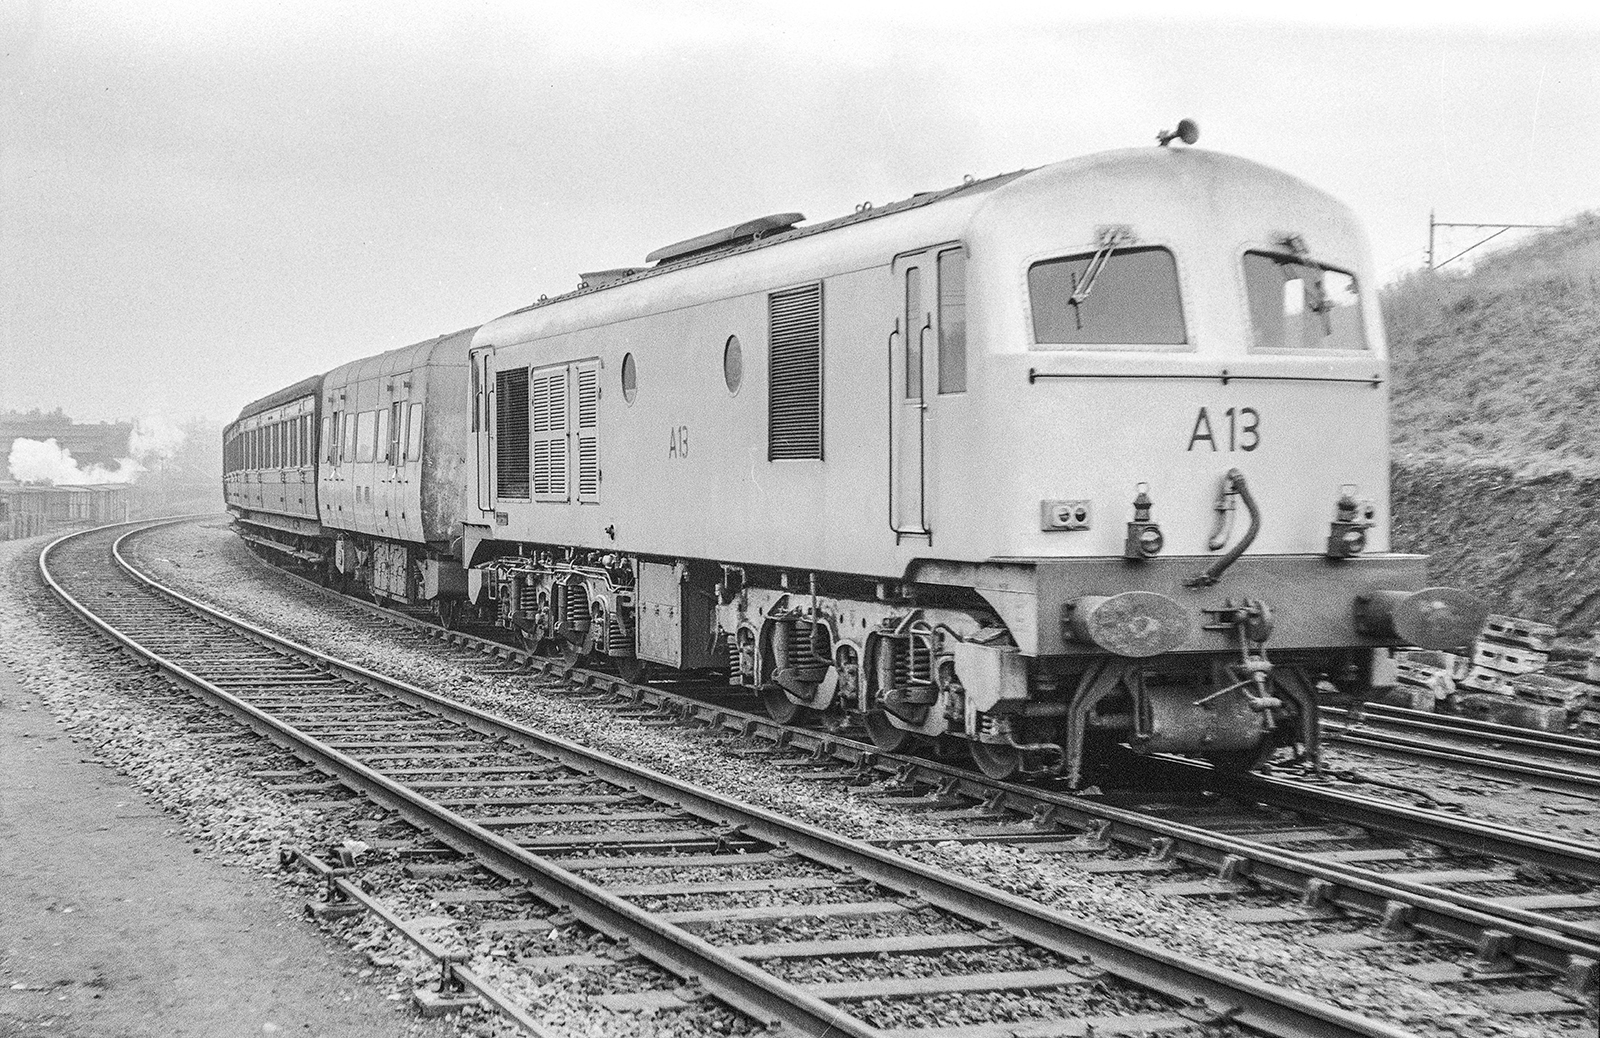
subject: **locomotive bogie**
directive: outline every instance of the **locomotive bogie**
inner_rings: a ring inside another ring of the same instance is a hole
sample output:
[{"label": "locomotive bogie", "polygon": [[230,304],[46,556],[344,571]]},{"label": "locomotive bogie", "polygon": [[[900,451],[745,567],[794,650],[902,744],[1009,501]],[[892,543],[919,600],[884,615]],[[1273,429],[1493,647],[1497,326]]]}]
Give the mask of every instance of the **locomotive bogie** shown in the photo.
[{"label": "locomotive bogie", "polygon": [[[763,690],[774,707],[781,698],[812,712],[883,717],[880,724],[929,738],[974,731],[972,710],[982,709],[1003,698],[1025,699],[1027,692],[1015,650],[994,618],[962,609],[889,601],[867,601],[765,587],[742,587],[733,592],[725,586],[715,617],[719,635],[744,649],[738,656],[732,682]],[[968,702],[956,675],[960,664],[985,677],[980,698]]]},{"label": "locomotive bogie", "polygon": [[487,579],[481,584],[482,594],[475,602],[481,609],[491,605],[497,624],[516,631],[528,647],[555,650],[573,657],[591,654],[623,660],[635,659],[635,616],[632,572],[618,568],[616,558],[568,551],[557,555],[546,551],[529,556],[503,556],[482,567]]}]

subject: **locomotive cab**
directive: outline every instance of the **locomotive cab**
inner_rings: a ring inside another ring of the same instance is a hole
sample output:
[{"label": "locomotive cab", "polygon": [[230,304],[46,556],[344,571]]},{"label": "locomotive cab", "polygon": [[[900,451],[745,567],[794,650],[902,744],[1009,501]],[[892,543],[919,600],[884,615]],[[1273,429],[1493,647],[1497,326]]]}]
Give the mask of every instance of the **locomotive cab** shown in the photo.
[{"label": "locomotive cab", "polygon": [[1364,238],[1344,207],[1289,176],[1234,158],[1185,148],[1100,155],[1039,170],[1001,190],[971,221],[965,317],[975,359],[964,409],[983,417],[962,429],[932,408],[924,419],[932,548],[987,560],[977,565],[920,558],[908,574],[915,583],[974,587],[999,618],[1027,663],[1009,686],[986,694],[954,672],[976,758],[991,773],[1062,767],[1075,781],[1096,745],[1205,757],[1226,768],[1250,768],[1284,745],[1316,757],[1316,687],[1364,683],[1372,648],[1402,640],[1444,648],[1470,642],[1485,615],[1481,603],[1453,589],[1426,589],[1423,558],[1389,552],[1387,359]]}]

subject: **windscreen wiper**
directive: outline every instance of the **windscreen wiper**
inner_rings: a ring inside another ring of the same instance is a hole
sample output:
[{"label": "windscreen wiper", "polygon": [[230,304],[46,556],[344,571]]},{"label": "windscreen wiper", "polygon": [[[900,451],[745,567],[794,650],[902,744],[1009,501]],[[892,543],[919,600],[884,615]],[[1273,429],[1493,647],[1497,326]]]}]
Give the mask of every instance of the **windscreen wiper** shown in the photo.
[{"label": "windscreen wiper", "polygon": [[1283,240],[1284,247],[1293,254],[1295,263],[1309,274],[1301,277],[1305,290],[1305,301],[1307,309],[1322,317],[1324,338],[1331,335],[1333,330],[1330,313],[1334,306],[1328,295],[1325,284],[1325,270],[1312,260],[1303,238],[1298,235],[1288,235]]},{"label": "windscreen wiper", "polygon": [[1100,228],[1098,248],[1091,258],[1081,278],[1075,277],[1073,290],[1066,301],[1072,306],[1078,330],[1082,330],[1081,305],[1090,295],[1106,265],[1118,247],[1130,237],[1128,230],[1122,227]]}]

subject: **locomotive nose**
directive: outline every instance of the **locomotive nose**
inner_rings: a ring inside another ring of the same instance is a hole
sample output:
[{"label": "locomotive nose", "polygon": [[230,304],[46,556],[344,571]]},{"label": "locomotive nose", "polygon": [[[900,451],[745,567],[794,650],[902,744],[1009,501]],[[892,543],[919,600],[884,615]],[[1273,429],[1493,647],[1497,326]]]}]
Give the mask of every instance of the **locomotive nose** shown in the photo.
[{"label": "locomotive nose", "polygon": [[1488,606],[1478,597],[1460,589],[1448,587],[1432,587],[1413,592],[1378,590],[1357,597],[1354,603],[1356,626],[1362,633],[1381,638],[1393,638],[1418,647],[1440,650],[1453,650],[1469,644],[1476,638],[1488,616]]}]

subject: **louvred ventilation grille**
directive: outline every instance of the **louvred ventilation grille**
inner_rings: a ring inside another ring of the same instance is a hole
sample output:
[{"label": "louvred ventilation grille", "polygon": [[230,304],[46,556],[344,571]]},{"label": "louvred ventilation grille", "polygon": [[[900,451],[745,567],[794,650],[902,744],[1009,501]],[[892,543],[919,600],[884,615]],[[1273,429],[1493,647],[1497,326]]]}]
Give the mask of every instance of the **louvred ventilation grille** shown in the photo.
[{"label": "louvred ventilation grille", "polygon": [[508,498],[528,498],[530,489],[529,472],[529,374],[526,368],[496,373],[496,491],[498,496]]},{"label": "louvred ventilation grille", "polygon": [[769,460],[822,459],[822,295],[820,283],[769,295]]}]

